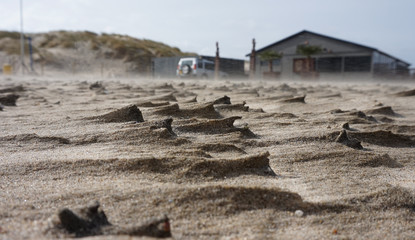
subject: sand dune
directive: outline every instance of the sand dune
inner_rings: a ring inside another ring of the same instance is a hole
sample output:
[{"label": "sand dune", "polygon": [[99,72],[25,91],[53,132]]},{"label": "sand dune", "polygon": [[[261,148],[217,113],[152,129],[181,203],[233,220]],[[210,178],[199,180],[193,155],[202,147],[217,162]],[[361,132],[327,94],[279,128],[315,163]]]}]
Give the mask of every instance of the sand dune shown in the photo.
[{"label": "sand dune", "polygon": [[338,82],[242,81],[222,81],[129,79],[107,80],[66,78],[0,77],[1,120],[0,143],[0,239],[46,239],[97,236],[92,239],[126,239],[130,236],[145,237],[171,237],[178,239],[410,239],[415,235],[415,100],[413,83],[377,82],[342,83]]}]

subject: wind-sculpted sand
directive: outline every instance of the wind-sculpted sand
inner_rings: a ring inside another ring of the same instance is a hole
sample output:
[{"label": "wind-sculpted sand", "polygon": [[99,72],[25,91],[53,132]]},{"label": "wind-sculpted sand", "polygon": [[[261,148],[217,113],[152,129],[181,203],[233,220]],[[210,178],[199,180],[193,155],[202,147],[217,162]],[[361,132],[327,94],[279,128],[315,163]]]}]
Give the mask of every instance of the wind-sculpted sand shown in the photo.
[{"label": "wind-sculpted sand", "polygon": [[97,239],[115,239],[171,237],[175,239],[413,239],[415,233],[415,84],[392,82],[333,82],[247,81],[149,80],[142,79],[94,80],[70,78],[0,77],[0,189],[0,239],[47,239],[81,237]]}]

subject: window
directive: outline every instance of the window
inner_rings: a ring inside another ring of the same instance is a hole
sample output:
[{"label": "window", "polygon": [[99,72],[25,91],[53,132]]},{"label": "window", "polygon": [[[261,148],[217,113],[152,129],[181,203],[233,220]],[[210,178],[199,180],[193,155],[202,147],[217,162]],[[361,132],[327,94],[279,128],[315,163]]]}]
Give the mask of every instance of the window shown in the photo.
[{"label": "window", "polygon": [[311,59],[305,58],[297,58],[293,59],[293,72],[297,73],[301,73],[313,71],[316,69],[316,59],[314,58],[309,58]]},{"label": "window", "polygon": [[371,70],[371,57],[369,56],[359,56],[357,57],[345,57],[345,67],[344,71],[347,72],[367,72]]},{"label": "window", "polygon": [[193,64],[193,61],[191,60],[185,60],[187,61],[182,61],[181,66],[189,65],[191,68]]},{"label": "window", "polygon": [[[272,61],[272,65],[275,66],[279,66],[281,63],[281,59],[275,59],[273,60]],[[263,66],[267,66],[269,65],[269,61],[260,61],[260,65]]]},{"label": "window", "polygon": [[319,58],[317,61],[318,71],[321,72],[341,72],[342,65],[342,61],[341,57],[327,57],[325,58]]}]

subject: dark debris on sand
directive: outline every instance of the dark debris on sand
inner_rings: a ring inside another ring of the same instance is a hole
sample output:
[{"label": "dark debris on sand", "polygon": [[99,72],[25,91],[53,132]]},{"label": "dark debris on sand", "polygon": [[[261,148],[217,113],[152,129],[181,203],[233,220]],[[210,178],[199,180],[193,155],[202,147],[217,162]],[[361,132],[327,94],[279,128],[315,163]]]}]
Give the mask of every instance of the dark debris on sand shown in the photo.
[{"label": "dark debris on sand", "polygon": [[16,94],[9,94],[5,95],[0,95],[0,104],[4,105],[5,106],[16,106],[16,104],[17,100],[20,96]]},{"label": "dark debris on sand", "polygon": [[355,149],[359,149],[359,150],[363,149],[362,145],[361,145],[360,141],[356,140],[357,139],[352,139],[348,137],[347,132],[346,130],[342,130],[338,137],[334,140],[347,146]]},{"label": "dark debris on sand", "polygon": [[105,88],[101,82],[96,82],[92,84],[89,86],[90,91],[91,90],[104,89],[105,89]]},{"label": "dark debris on sand", "polygon": [[141,236],[145,236],[157,238],[166,238],[171,237],[170,224],[167,216],[148,221],[148,222],[141,225],[129,227],[119,226],[112,225],[108,220],[98,201],[95,201],[87,206],[73,211],[67,208],[62,209],[57,213],[57,218],[54,222],[54,225],[49,229],[46,232],[56,236],[63,234],[64,235],[78,237],[106,235],[118,235]]},{"label": "dark debris on sand", "polygon": [[170,117],[163,120],[154,122],[152,126],[149,128],[154,129],[164,128],[167,129],[172,135],[176,135],[173,131],[172,126],[173,118]]}]

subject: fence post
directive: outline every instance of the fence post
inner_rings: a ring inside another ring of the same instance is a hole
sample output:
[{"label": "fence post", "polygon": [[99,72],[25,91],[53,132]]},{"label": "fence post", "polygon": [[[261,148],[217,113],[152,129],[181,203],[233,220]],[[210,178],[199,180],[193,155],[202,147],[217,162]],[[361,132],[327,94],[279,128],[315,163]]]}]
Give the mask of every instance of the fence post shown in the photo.
[{"label": "fence post", "polygon": [[255,47],[256,43],[255,38],[252,40],[252,44],[253,46],[251,51],[250,60],[250,75],[249,73],[250,79],[253,79],[255,77],[256,69],[256,56]]},{"label": "fence post", "polygon": [[219,44],[220,43],[216,42],[216,50],[215,65],[215,80],[219,79],[219,74],[220,64],[219,49]]}]

